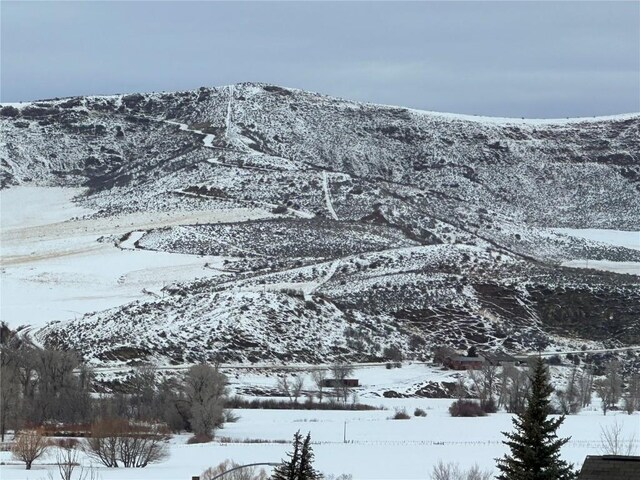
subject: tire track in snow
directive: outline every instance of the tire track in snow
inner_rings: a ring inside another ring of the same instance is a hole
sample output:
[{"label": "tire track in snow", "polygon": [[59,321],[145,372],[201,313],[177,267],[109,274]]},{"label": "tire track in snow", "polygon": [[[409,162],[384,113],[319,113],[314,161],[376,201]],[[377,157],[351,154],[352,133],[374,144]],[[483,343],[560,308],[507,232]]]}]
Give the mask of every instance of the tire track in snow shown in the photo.
[{"label": "tire track in snow", "polygon": [[333,207],[331,198],[328,186],[328,176],[326,171],[323,171],[323,186],[325,197],[326,206],[334,220],[339,220],[339,219]]},{"label": "tire track in snow", "polygon": [[312,290],[311,293],[315,292],[316,290],[331,279],[337,270],[338,267],[341,262],[339,258],[333,262],[332,263],[329,268],[326,275],[320,279]]}]

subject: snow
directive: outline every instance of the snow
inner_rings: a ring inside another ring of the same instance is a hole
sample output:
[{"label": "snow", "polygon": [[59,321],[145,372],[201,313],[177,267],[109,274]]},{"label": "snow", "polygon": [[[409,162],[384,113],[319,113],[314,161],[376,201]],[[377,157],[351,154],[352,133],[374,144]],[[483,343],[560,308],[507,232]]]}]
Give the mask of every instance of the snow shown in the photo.
[{"label": "snow", "polygon": [[187,124],[169,120],[161,120],[165,123],[179,126],[179,130],[184,131],[191,131],[199,134],[204,135],[203,142],[203,146],[209,148],[218,148],[213,145],[214,139],[215,141],[215,136],[211,134],[208,134],[200,130],[190,128]]},{"label": "snow", "polygon": [[[445,119],[469,121],[479,123],[500,125],[511,124],[539,126],[546,125],[564,125],[584,123],[593,123],[605,121],[623,121],[633,119],[637,119],[640,113],[635,112],[613,115],[604,116],[561,118],[553,119],[519,118],[497,117],[439,112],[414,109],[407,109],[415,114],[420,115],[438,117]],[[391,108],[397,108],[399,107],[388,106]],[[381,107],[386,105],[377,105]]]},{"label": "snow", "polygon": [[20,186],[22,187],[0,190],[0,222],[3,232],[18,227],[23,228],[56,223],[89,214],[94,212],[71,202],[73,198],[83,193],[85,189],[77,188],[59,188]]},{"label": "snow", "polygon": [[[553,228],[554,232],[574,237],[607,244],[636,250],[640,250],[640,231],[627,231],[607,229],[585,229]],[[568,261],[562,262],[562,266],[577,268],[588,268],[627,274],[640,275],[640,262],[617,262],[601,260],[583,259],[575,259]]]},{"label": "snow", "polygon": [[552,229],[552,231],[562,234],[594,241],[605,243],[612,245],[619,246],[636,250],[640,250],[640,231],[626,231],[606,229],[581,229],[559,228]]},{"label": "snow", "polygon": [[[50,321],[76,318],[90,312],[114,307],[136,300],[161,295],[161,289],[168,284],[193,280],[197,278],[220,275],[223,257],[187,255],[135,250],[134,243],[146,229],[200,222],[223,222],[272,217],[266,210],[245,208],[211,211],[137,213],[106,218],[76,218],[93,212],[72,202],[72,198],[81,193],[81,189],[26,187],[22,186],[0,192],[2,219],[0,262],[2,273],[0,318],[14,328],[20,325],[41,326]],[[116,238],[133,232],[118,248]],[[97,241],[101,237],[108,237],[103,241]]]},{"label": "snow", "polygon": [[[511,414],[500,413],[478,418],[451,418],[446,410],[452,400],[432,399],[365,399],[375,405],[382,404],[388,409],[372,411],[236,410],[241,419],[217,432],[218,437],[229,437],[235,441],[247,439],[272,440],[266,443],[219,443],[187,445],[185,435],[174,436],[170,445],[170,459],[143,469],[118,469],[96,468],[103,480],[119,479],[140,480],[187,479],[228,458],[240,463],[275,462],[286,457],[293,434],[299,430],[303,435],[310,431],[315,455],[315,467],[326,474],[351,473],[354,480],[403,479],[426,479],[437,461],[455,462],[466,468],[476,463],[482,468],[496,472],[494,459],[506,453],[502,432],[512,430]],[[628,415],[614,412],[606,416],[595,410],[589,410],[566,418],[558,433],[572,438],[562,450],[563,458],[580,467],[586,455],[600,453],[600,427],[617,423],[622,425],[624,438],[640,434],[640,414]],[[38,480],[46,477],[46,471],[53,471],[52,456],[38,461],[30,472],[11,460],[8,452],[0,452],[0,460],[11,464],[0,466],[0,477],[4,480]],[[404,407],[410,415],[418,406],[427,412],[427,418],[412,417],[408,420],[391,420],[395,407]],[[344,443],[345,424],[347,443]],[[88,459],[83,457],[83,463],[87,465]]]},{"label": "snow", "polygon": [[328,180],[328,175],[326,171],[323,171],[322,176],[323,187],[325,198],[326,206],[331,215],[334,220],[339,220],[339,219],[333,207],[333,206],[329,189]]},{"label": "snow", "polygon": [[563,266],[575,268],[584,268],[608,271],[615,273],[628,274],[640,276],[640,262],[617,262],[598,260],[586,260],[574,260],[562,262],[561,265]]}]

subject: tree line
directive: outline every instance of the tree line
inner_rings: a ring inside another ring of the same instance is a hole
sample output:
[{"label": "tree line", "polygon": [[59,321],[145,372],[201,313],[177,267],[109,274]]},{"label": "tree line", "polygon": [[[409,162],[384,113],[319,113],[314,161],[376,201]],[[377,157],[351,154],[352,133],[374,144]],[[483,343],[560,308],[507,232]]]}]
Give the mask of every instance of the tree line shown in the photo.
[{"label": "tree line", "polygon": [[[555,388],[552,393],[551,409],[555,413],[568,415],[575,414],[591,404],[593,392],[601,401],[601,408],[605,416],[608,410],[622,408],[628,415],[640,409],[640,373],[634,372],[625,376],[619,361],[614,358],[602,366],[601,375],[596,378],[594,365],[585,365],[581,368],[574,364],[570,369],[565,386]],[[471,390],[467,389],[463,378],[459,378],[456,390],[460,402],[465,396],[472,395],[478,399],[479,409],[485,413],[493,413],[502,408],[510,413],[521,413],[526,405],[526,400],[531,389],[531,370],[536,361],[533,358],[525,368],[520,368],[510,364],[499,367],[485,363],[479,370],[470,370]]]},{"label": "tree line", "polygon": [[192,366],[182,377],[160,377],[154,367],[145,365],[137,367],[121,387],[125,391],[93,395],[95,376],[91,368],[82,362],[79,355],[71,351],[62,351],[22,345],[18,347],[3,345],[0,349],[0,401],[3,406],[0,417],[0,435],[3,441],[7,430],[17,430],[55,424],[74,425],[89,425],[101,419],[116,418],[135,422],[164,423],[173,432],[188,431],[198,435],[211,437],[227,418],[224,407],[227,390],[227,380],[216,365],[201,364]]}]

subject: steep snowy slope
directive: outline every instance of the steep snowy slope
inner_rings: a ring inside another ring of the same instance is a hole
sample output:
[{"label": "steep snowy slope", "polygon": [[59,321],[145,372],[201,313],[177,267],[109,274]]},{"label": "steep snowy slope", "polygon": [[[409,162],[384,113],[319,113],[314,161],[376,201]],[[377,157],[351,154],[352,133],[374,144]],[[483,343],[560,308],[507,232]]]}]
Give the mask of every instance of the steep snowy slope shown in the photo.
[{"label": "steep snowy slope", "polygon": [[[93,212],[84,220],[129,218],[140,213],[189,221],[126,227],[114,227],[112,243],[143,251],[211,258],[223,274],[167,286],[162,298],[149,298],[70,321],[57,322],[35,333],[42,342],[78,349],[99,362],[155,357],[177,362],[217,357],[232,360],[327,361],[339,356],[365,360],[385,358],[385,347],[395,346],[407,355],[421,357],[431,346],[445,342],[462,347],[473,343],[512,350],[538,348],[547,344],[595,342],[626,345],[640,343],[640,275],[624,275],[559,265],[602,266],[625,262],[625,271],[633,273],[640,251],[565,234],[580,228],[640,231],[640,115],[549,121],[474,118],[359,103],[271,85],[244,84],[184,92],[72,98],[1,107],[0,180],[3,189],[21,185],[86,187],[75,202]],[[211,222],[206,212],[260,211],[261,215]]]}]

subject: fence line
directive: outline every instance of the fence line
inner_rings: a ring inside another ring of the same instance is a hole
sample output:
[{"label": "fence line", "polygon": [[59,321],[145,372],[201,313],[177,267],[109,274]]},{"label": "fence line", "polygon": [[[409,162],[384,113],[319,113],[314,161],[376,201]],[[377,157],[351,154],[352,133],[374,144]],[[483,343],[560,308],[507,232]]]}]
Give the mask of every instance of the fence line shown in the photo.
[{"label": "fence line", "polygon": [[[499,445],[503,444],[502,440],[441,441],[435,440],[374,440],[352,439],[345,441],[312,441],[312,445],[334,445],[339,444],[391,446],[396,445],[402,446],[407,445],[442,446],[466,446]],[[572,440],[567,441],[567,446],[571,447],[594,448],[600,448],[605,447],[604,442],[597,440]],[[224,441],[218,442],[222,445],[244,443],[251,444],[259,444],[263,445],[288,443],[283,440],[278,439],[270,440],[265,439],[258,442],[254,441],[243,442],[242,440],[234,441]],[[625,441],[624,443],[632,443],[632,441]]]}]

